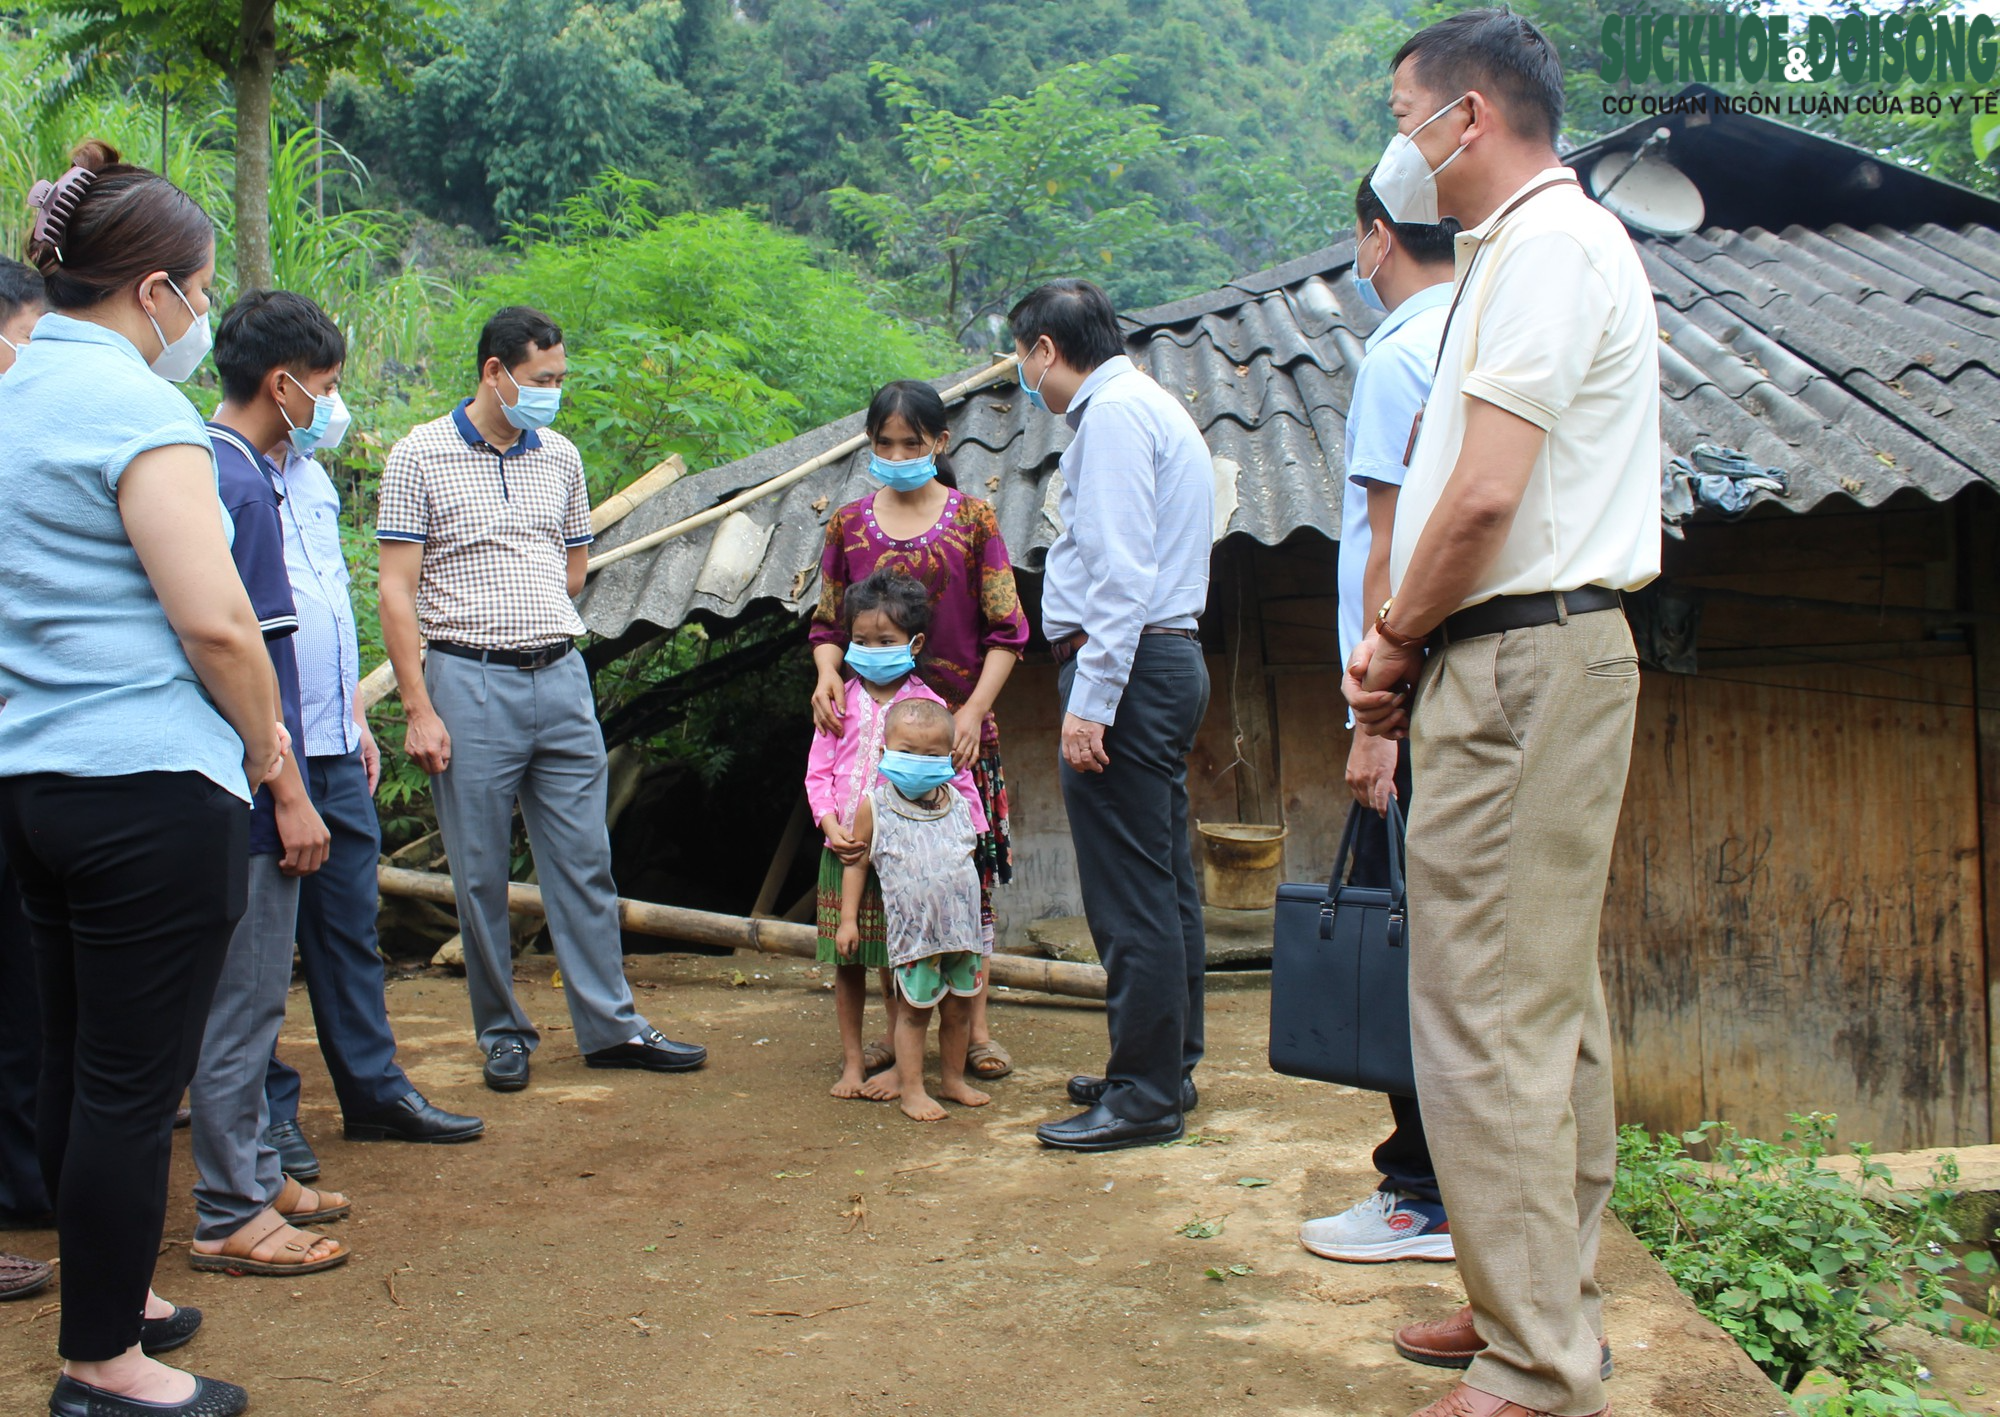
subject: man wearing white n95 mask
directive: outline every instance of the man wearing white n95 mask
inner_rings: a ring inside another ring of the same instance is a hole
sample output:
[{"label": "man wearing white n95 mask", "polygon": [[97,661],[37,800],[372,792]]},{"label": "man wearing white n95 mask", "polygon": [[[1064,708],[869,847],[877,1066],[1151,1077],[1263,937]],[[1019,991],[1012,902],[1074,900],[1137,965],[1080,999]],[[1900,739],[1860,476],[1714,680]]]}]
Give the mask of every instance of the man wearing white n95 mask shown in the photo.
[{"label": "man wearing white n95 mask", "polygon": [[1400,130],[1372,180],[1393,219],[1455,218],[1458,278],[1433,388],[1412,440],[1390,557],[1391,598],[1347,668],[1345,692],[1365,729],[1411,739],[1415,783],[1409,829],[1412,1045],[1425,1122],[1470,1304],[1462,1314],[1397,1334],[1404,1356],[1443,1366],[1469,1366],[1465,1382],[1421,1417],[1585,1417],[1605,1411],[1602,1300],[1593,1269],[1616,1157],[1608,1020],[1597,965],[1598,926],[1636,719],[1639,670],[1618,597],[1659,572],[1658,332],[1650,286],[1622,224],[1585,195],[1553,150],[1564,106],[1561,66],[1546,36],[1520,15],[1480,9],[1421,30],[1395,55],[1392,106]]}]

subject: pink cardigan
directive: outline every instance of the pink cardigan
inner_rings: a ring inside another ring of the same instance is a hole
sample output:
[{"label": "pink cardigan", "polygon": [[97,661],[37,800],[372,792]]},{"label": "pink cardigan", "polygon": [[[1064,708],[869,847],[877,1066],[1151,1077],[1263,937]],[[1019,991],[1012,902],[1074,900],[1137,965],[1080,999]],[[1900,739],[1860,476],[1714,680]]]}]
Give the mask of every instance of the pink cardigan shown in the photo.
[{"label": "pink cardigan", "polygon": [[[835,811],[844,829],[852,831],[860,801],[876,779],[883,750],[884,727],[890,706],[907,698],[924,698],[943,704],[943,699],[912,674],[902,683],[888,706],[876,702],[858,677],[847,680],[844,729],[839,736],[815,732],[809,753],[806,788],[815,825]],[[983,805],[969,768],[960,770],[952,781],[970,808],[975,830],[983,834],[989,829]]]}]

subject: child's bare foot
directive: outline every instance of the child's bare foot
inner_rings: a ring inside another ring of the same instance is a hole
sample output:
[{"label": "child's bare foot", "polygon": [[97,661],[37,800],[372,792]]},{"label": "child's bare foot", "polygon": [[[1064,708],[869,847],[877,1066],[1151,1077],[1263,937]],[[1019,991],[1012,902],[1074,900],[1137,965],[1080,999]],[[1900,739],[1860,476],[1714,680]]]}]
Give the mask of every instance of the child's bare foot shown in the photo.
[{"label": "child's bare foot", "polygon": [[866,1079],[858,1095],[866,1100],[887,1101],[900,1099],[902,1092],[897,1073],[892,1069],[874,1075]]},{"label": "child's bare foot", "polygon": [[991,1099],[989,1094],[972,1087],[960,1080],[946,1078],[941,1084],[938,1091],[938,1096],[945,1101],[968,1107],[977,1107],[987,1105]]},{"label": "child's bare foot", "polygon": [[844,1100],[853,1100],[865,1098],[866,1079],[859,1065],[852,1065],[845,1068],[839,1079],[830,1090],[830,1096]]},{"label": "child's bare foot", "polygon": [[901,1099],[901,1109],[905,1115],[918,1122],[932,1122],[946,1119],[947,1114],[941,1105],[924,1092],[920,1091],[913,1096],[906,1096]]}]

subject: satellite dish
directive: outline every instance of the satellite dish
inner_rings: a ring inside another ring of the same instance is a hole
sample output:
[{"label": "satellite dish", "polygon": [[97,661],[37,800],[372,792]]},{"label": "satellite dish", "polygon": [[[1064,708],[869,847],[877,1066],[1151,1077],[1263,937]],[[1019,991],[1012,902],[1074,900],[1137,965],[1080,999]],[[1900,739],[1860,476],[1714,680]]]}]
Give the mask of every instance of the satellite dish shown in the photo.
[{"label": "satellite dish", "polygon": [[1706,213],[1703,199],[1694,182],[1659,153],[1642,151],[1636,155],[1629,150],[1604,154],[1590,169],[1590,186],[1599,201],[1629,226],[1652,235],[1671,237],[1687,235],[1699,229]]}]

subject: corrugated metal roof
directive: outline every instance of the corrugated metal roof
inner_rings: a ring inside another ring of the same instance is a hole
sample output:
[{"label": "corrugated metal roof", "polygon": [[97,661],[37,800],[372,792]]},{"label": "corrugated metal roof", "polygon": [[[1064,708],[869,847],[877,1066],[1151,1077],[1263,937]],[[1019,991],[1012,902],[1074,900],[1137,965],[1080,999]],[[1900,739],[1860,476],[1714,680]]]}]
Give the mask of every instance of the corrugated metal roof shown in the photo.
[{"label": "corrugated metal roof", "polygon": [[[1837,224],[1818,230],[1711,230],[1674,240],[1637,239],[1656,296],[1661,330],[1663,458],[1714,441],[1791,472],[1787,507],[1802,512],[1837,494],[1871,506],[1908,487],[1941,501],[2000,466],[2000,232],[1986,226],[1855,229]],[[1243,534],[1272,545],[1305,527],[1337,539],[1345,411],[1366,334],[1375,323],[1346,278],[1354,250],[1349,241],[1209,293],[1126,318],[1129,352],[1167,388],[1186,399],[1216,459],[1222,534]],[[616,636],[637,620],[671,628],[692,617],[731,619],[761,600],[797,611],[815,600],[825,521],[834,508],[871,490],[864,450],[725,520],[597,573],[580,603],[590,630]],[[962,488],[992,500],[1018,565],[1037,571],[1056,532],[1057,461],[1070,436],[1063,420],[1035,411],[1010,383],[954,406],[952,456]],[[636,510],[606,535],[601,550],[641,536],[796,466],[860,430],[860,414],[684,481]]]}]

